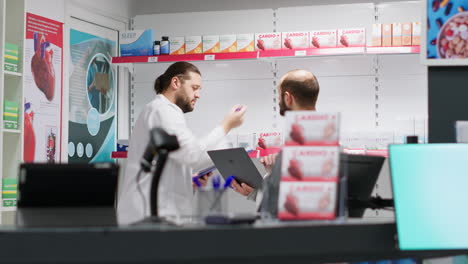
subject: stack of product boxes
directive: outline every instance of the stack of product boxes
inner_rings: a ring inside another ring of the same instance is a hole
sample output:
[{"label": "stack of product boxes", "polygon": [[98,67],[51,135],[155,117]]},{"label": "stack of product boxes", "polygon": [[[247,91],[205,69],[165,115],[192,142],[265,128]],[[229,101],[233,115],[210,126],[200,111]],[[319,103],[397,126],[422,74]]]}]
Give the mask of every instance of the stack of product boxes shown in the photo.
[{"label": "stack of product boxes", "polygon": [[[339,28],[337,29],[329,29],[309,31],[283,32],[275,32],[238,34],[191,36],[164,36],[161,41],[154,41],[153,29],[121,32],[120,37],[120,43],[121,56],[170,55],[213,53],[248,52],[256,51],[277,50],[315,49],[328,48],[366,47],[366,28]],[[372,39],[371,46],[401,46],[420,45],[421,26],[420,22],[409,22],[406,23],[374,24],[372,28]]]},{"label": "stack of product boxes", "polygon": [[295,111],[286,113],[286,124],[284,133],[285,139],[285,146],[282,153],[281,179],[278,206],[278,218],[284,220],[321,219],[335,219],[337,215],[337,197],[339,174],[339,157],[340,153],[339,140],[339,113],[323,113],[311,111]]},{"label": "stack of product boxes", "polygon": [[400,23],[378,24],[373,24],[372,33],[372,42],[371,46],[411,46],[411,45],[415,46],[420,45],[421,31],[421,26],[420,22],[409,22],[405,23]]}]

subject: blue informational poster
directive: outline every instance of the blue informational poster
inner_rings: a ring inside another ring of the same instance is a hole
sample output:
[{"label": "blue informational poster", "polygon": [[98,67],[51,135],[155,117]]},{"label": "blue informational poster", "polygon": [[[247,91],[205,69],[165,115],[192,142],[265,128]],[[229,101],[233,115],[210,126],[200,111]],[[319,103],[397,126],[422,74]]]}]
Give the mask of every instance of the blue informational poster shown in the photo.
[{"label": "blue informational poster", "polygon": [[70,163],[112,162],[111,155],[116,145],[116,79],[115,72],[111,64],[111,57],[116,54],[116,42],[111,40],[73,29],[70,29],[70,54],[72,63],[70,67],[69,94],[68,159]]},{"label": "blue informational poster", "polygon": [[443,64],[468,64],[468,33],[468,0],[426,0],[426,11],[427,17],[426,26],[427,30],[426,37],[426,45],[427,53],[426,57],[429,62],[434,61],[440,61],[444,60]]}]

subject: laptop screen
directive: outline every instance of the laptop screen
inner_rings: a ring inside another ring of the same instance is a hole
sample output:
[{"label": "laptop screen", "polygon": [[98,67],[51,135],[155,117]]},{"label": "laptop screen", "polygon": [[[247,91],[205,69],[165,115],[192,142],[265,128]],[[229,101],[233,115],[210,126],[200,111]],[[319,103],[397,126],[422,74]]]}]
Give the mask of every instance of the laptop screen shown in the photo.
[{"label": "laptop screen", "polygon": [[407,250],[468,249],[468,144],[406,144],[404,145],[393,145],[389,146],[390,156],[390,165],[395,206],[395,210],[399,245],[400,249]]}]

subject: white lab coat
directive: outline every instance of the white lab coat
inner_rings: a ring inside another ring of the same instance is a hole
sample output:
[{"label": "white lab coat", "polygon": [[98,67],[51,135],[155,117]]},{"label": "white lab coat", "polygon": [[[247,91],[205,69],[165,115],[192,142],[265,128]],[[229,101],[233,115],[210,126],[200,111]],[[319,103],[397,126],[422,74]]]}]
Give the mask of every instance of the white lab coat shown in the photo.
[{"label": "white lab coat", "polygon": [[[151,174],[143,174],[140,179],[140,185],[145,197],[145,202],[137,190],[136,177],[140,167],[140,161],[149,141],[149,131],[156,126],[163,128],[166,132],[177,136],[181,148],[170,153],[160,180],[158,199],[158,210],[160,216],[174,216],[178,217],[192,215],[192,201],[193,197],[192,180],[192,173],[211,166],[212,162],[207,154],[207,150],[227,148],[228,142],[223,128],[219,126],[214,129],[204,138],[196,138],[188,127],[182,110],[176,105],[172,103],[163,95],[156,95],[156,98],[145,106],[137,119],[130,141],[127,162],[127,166],[123,180],[118,184],[123,184],[117,207],[118,219],[120,224],[128,224],[142,219],[150,214],[150,196]],[[145,209],[143,203],[146,203]]]}]

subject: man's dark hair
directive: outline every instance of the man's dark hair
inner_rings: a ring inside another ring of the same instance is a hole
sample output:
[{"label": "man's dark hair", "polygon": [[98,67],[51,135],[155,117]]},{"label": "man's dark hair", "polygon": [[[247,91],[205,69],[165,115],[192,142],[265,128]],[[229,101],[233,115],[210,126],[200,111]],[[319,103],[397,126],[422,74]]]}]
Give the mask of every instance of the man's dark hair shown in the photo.
[{"label": "man's dark hair", "polygon": [[154,89],[158,95],[166,90],[167,90],[173,77],[177,77],[183,82],[190,79],[189,72],[197,73],[201,76],[199,69],[194,65],[188,62],[176,62],[169,66],[166,71],[155,80]]},{"label": "man's dark hair", "polygon": [[286,91],[293,95],[299,105],[304,106],[310,106],[315,107],[319,93],[320,87],[319,89],[319,84],[317,79],[313,74],[311,77],[305,78],[301,77],[297,78],[294,73],[296,71],[291,71],[284,79],[280,85],[281,95],[282,97]]}]

